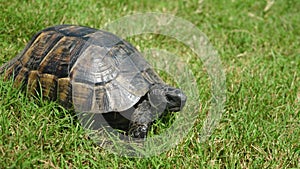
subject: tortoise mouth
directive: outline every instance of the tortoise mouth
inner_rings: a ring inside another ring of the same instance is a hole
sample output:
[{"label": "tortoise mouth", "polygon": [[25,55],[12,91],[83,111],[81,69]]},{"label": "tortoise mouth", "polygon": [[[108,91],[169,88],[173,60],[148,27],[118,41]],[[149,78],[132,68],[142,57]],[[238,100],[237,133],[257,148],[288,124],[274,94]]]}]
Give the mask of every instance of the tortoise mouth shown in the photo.
[{"label": "tortoise mouth", "polygon": [[185,94],[182,92],[178,93],[176,93],[176,96],[167,94],[166,96],[168,101],[168,110],[170,111],[177,112],[182,110],[186,103],[187,98]]}]

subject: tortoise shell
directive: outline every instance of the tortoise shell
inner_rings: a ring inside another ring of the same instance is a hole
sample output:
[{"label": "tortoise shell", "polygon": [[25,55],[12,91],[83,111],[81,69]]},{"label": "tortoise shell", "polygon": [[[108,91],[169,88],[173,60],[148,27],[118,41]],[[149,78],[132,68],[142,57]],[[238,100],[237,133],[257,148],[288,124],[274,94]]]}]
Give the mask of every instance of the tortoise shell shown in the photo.
[{"label": "tortoise shell", "polygon": [[12,77],[14,81],[14,85],[26,88],[29,92],[34,93],[38,91],[42,91],[42,95],[52,100],[58,100],[64,107],[69,108],[73,106],[78,110],[85,112],[95,112],[99,113],[118,112],[126,110],[134,105],[148,92],[151,85],[158,83],[163,83],[162,81],[138,51],[131,44],[111,33],[91,28],[71,25],[61,25],[47,28],[37,33],[31,40],[24,50],[15,58],[0,68],[0,72],[4,73],[5,79]]}]

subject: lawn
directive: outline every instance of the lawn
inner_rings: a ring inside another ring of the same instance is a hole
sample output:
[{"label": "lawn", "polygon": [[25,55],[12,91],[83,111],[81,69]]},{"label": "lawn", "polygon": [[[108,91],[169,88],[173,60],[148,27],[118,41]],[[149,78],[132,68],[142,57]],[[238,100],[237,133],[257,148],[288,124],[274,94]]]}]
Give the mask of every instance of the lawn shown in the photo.
[{"label": "lawn", "polygon": [[[185,137],[174,147],[155,156],[144,158],[133,158],[111,153],[97,145],[89,138],[72,113],[60,107],[57,103],[37,98],[27,97],[25,93],[13,87],[11,81],[0,81],[0,168],[156,168],[300,168],[300,23],[300,0],[267,0],[263,1],[245,0],[207,1],[197,0],[172,2],[156,1],[114,1],[109,0],[65,1],[60,0],[46,1],[8,1],[0,0],[0,49],[0,61],[1,65],[17,55],[25,46],[34,34],[45,27],[61,24],[72,24],[83,25],[100,29],[119,18],[135,13],[156,12],[171,14],[190,22],[205,34],[219,55],[226,78],[226,100],[222,117],[215,129],[209,138],[204,141],[199,141],[205,117],[208,112],[212,98],[211,90],[213,87],[204,64],[188,46],[172,38],[161,35],[151,34],[138,35],[125,38],[141,51],[152,48],[159,48],[170,52],[179,57],[190,68],[195,81],[185,81],[185,86],[196,81],[197,88],[187,92],[188,96],[200,95],[198,97],[190,97],[190,103],[198,103],[197,118]],[[174,84],[179,75],[171,75],[161,70],[160,75],[167,81]],[[170,61],[166,63],[169,67],[175,66],[177,62]],[[158,129],[162,129],[165,125],[158,123]]]}]

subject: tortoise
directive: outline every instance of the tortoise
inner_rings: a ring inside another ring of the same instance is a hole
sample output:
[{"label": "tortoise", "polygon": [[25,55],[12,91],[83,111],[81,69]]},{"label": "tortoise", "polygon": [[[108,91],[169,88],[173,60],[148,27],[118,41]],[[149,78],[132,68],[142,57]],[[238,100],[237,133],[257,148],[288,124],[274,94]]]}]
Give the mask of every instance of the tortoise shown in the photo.
[{"label": "tortoise", "polygon": [[[51,100],[57,100],[59,104],[68,109],[74,109],[77,111],[99,115],[103,115],[104,119],[115,128],[125,130],[130,137],[137,138],[146,138],[149,129],[153,121],[165,113],[170,111],[175,112],[182,110],[185,104],[187,98],[183,91],[167,84],[163,81],[144,58],[140,52],[128,42],[109,32],[83,26],[71,25],[58,25],[44,29],[35,34],[22,52],[12,60],[0,67],[0,73],[4,75],[4,81],[12,77],[14,86],[18,86],[33,94],[41,90],[42,96]],[[98,129],[102,122],[95,119],[93,129]]]}]

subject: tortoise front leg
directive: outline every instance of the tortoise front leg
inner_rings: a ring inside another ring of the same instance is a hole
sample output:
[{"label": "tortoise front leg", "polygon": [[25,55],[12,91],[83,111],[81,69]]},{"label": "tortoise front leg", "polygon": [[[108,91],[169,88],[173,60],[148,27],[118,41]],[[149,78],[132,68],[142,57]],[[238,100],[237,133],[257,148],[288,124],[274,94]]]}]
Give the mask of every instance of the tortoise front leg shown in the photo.
[{"label": "tortoise front leg", "polygon": [[136,138],[146,138],[147,134],[148,131],[151,124],[154,119],[155,115],[155,113],[151,111],[151,106],[149,102],[150,101],[144,100],[133,113],[131,116],[131,119],[129,127],[129,136]]}]

